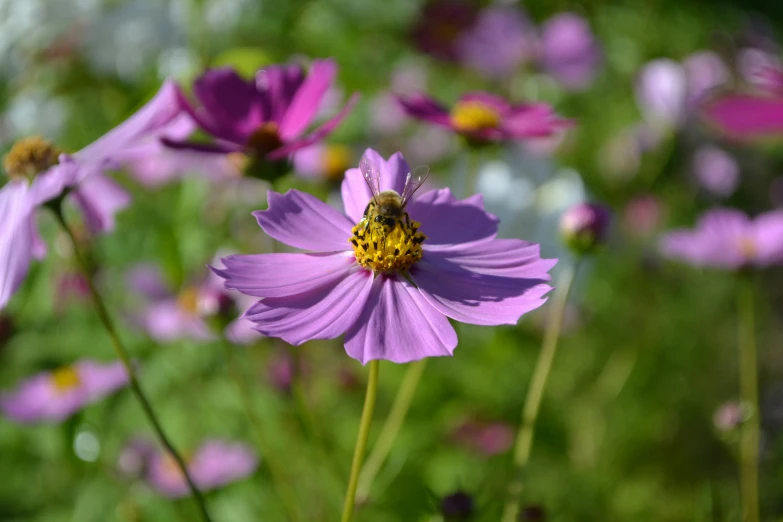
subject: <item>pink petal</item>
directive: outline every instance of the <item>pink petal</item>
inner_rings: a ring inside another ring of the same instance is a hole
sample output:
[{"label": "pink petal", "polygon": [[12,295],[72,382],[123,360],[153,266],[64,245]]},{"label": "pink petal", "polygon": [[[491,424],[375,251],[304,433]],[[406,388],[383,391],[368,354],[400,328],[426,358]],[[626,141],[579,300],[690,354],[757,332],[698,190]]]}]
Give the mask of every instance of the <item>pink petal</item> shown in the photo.
[{"label": "pink petal", "polygon": [[128,384],[129,378],[122,361],[117,361],[107,364],[101,364],[95,361],[87,359],[79,362],[73,366],[78,373],[82,387],[86,392],[92,402],[112,393]]},{"label": "pink petal", "polygon": [[292,101],[304,80],[304,74],[302,68],[298,65],[293,64],[289,65],[273,65],[260,70],[256,74],[256,88],[261,94],[267,106],[268,115],[267,119],[279,124],[282,120]]},{"label": "pink petal", "polygon": [[760,136],[767,134],[775,134],[783,132],[783,98],[765,98],[746,95],[731,95],[715,101],[706,108],[706,116],[716,123],[723,131],[740,138]]},{"label": "pink petal", "polygon": [[477,273],[507,277],[536,279],[549,282],[550,278],[548,271],[557,263],[557,259],[541,259],[540,254],[540,245],[516,239],[496,239],[494,240],[468,244],[446,251],[434,252],[430,251],[426,253],[425,259],[443,259]]},{"label": "pink petal", "polygon": [[353,225],[348,218],[327,204],[308,194],[293,189],[282,195],[273,191],[268,191],[268,210],[257,211],[253,213],[262,229],[271,237],[292,247],[318,252],[345,251],[349,249],[349,241]]},{"label": "pink petal", "polygon": [[370,296],[358,319],[345,336],[345,348],[349,356],[365,364],[371,360],[382,359],[397,363],[406,363],[427,357],[442,356],[451,356],[457,344],[456,332],[445,317],[430,306],[415,287],[397,276],[380,275],[374,278]]},{"label": "pink petal", "polygon": [[478,102],[495,110],[500,116],[504,116],[511,108],[510,104],[504,99],[491,93],[483,92],[472,92],[464,95],[460,98],[460,102]]},{"label": "pink petal", "polygon": [[254,451],[248,445],[219,440],[211,440],[200,447],[193,457],[188,469],[194,481],[202,490],[210,490],[236,481],[251,475],[257,467],[259,461]]},{"label": "pink petal", "polygon": [[34,239],[36,235],[34,218],[30,209],[29,194],[30,188],[26,182],[10,181],[0,191],[0,241],[0,309],[4,309],[12,295],[18,290],[27,274],[33,255]]},{"label": "pink petal", "polygon": [[225,279],[225,288],[237,290],[247,295],[262,297],[284,297],[304,293],[329,285],[346,277],[349,271],[356,263],[353,255],[346,252],[331,254],[282,254],[233,255],[220,259],[226,268],[212,268],[214,273]]},{"label": "pink petal", "polygon": [[463,200],[456,200],[447,187],[446,189],[433,190],[413,199],[408,205],[406,209],[412,219],[421,223],[421,230],[427,237],[424,243],[425,250],[431,250],[474,241],[493,238],[496,234],[499,220],[495,216],[485,212],[481,195],[476,195]]},{"label": "pink petal", "polygon": [[280,124],[280,136],[285,141],[289,141],[302,134],[312,121],[319,107],[322,98],[334,80],[337,70],[337,66],[333,60],[315,60],[307,77],[296,92]]},{"label": "pink petal", "polygon": [[450,127],[451,125],[449,111],[433,99],[421,93],[417,93],[407,98],[397,97],[398,102],[409,116],[438,125]]},{"label": "pink petal", "polygon": [[131,200],[129,193],[117,183],[102,174],[95,174],[84,180],[73,193],[76,203],[83,212],[86,224],[92,233],[111,232],[115,227],[115,214],[129,205]]},{"label": "pink petal", "polygon": [[298,345],[313,339],[330,339],[340,336],[354,323],[361,312],[368,298],[373,279],[372,274],[354,264],[353,269],[342,278],[324,286],[292,296],[264,299],[249,309],[243,317],[255,324],[257,330],[267,336],[280,338],[293,345]]},{"label": "pink petal", "polygon": [[746,215],[739,211],[731,209],[715,209],[705,213],[699,221],[695,229],[691,230],[675,230],[667,234],[661,239],[660,248],[662,254],[669,258],[685,261],[698,266],[704,266],[733,269],[743,266],[749,260],[741,248],[744,242],[753,238],[753,232],[752,223]]},{"label": "pink petal", "polygon": [[145,311],[141,319],[142,326],[152,339],[163,342],[167,342],[180,339],[210,340],[215,337],[206,323],[200,318],[182,309],[176,299],[172,298],[150,305]]},{"label": "pink petal", "polygon": [[754,242],[757,249],[756,257],[754,261],[757,266],[764,266],[783,263],[783,211],[779,210],[778,211],[768,212],[757,217],[754,223]]},{"label": "pink petal", "polygon": [[[546,282],[550,278],[546,272],[552,263],[548,261],[539,261],[538,266],[531,271],[538,272],[538,277],[513,277],[474,272],[457,264],[442,253],[426,253],[424,259],[412,268],[410,272],[412,278],[427,301],[439,312],[453,319],[470,324],[487,325],[516,324],[522,315],[541,306],[546,300],[543,296],[552,289]],[[514,269],[507,269],[500,272],[506,274],[515,274]],[[512,264],[514,257],[510,254],[509,260]]]}]

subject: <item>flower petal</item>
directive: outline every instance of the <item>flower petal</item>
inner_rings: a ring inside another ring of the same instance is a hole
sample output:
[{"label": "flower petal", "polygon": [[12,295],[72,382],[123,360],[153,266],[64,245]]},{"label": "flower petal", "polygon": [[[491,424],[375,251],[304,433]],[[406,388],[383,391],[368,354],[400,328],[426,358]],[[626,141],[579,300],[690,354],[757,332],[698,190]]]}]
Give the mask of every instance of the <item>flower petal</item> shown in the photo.
[{"label": "flower petal", "polygon": [[346,252],[330,254],[285,254],[230,255],[221,259],[225,268],[210,267],[214,273],[226,280],[224,284],[226,289],[235,289],[247,295],[259,297],[284,297],[309,292],[328,285],[345,278],[351,268],[356,265],[355,259]]},{"label": "flower petal", "polygon": [[451,127],[451,123],[448,110],[441,105],[435,100],[421,93],[406,98],[398,96],[397,99],[400,104],[408,115],[415,118],[435,124],[444,126]]},{"label": "flower petal", "polygon": [[256,88],[261,93],[263,101],[266,105],[267,120],[280,123],[293,99],[305,79],[302,68],[298,65],[292,64],[290,65],[273,65],[260,70],[256,74]]},{"label": "flower petal", "polygon": [[210,117],[222,130],[225,134],[240,142],[244,141],[264,120],[263,108],[259,94],[256,89],[255,81],[247,81],[231,68],[223,67],[207,71],[195,81],[193,89],[196,96]]},{"label": "flower petal", "polygon": [[129,377],[123,364],[120,360],[106,364],[102,364],[90,359],[86,359],[75,364],[74,367],[78,373],[81,385],[91,401],[97,400],[127,385],[129,381]]},{"label": "flower petal", "polygon": [[188,470],[196,484],[203,490],[210,490],[229,483],[239,480],[252,474],[258,465],[258,458],[253,450],[248,445],[219,440],[210,440],[199,448],[188,467]]},{"label": "flower petal", "polygon": [[355,93],[348,101],[341,111],[318,128],[306,136],[298,139],[294,139],[283,146],[268,154],[267,158],[273,160],[281,159],[288,156],[294,152],[309,146],[323,139],[331,133],[341,122],[347,115],[360,98],[359,94]]},{"label": "flower petal", "polygon": [[502,124],[503,131],[513,138],[525,138],[546,137],[574,125],[573,121],[559,118],[550,105],[538,103],[534,104],[520,105],[513,108],[511,112],[504,120]]},{"label": "flower petal", "polygon": [[355,264],[351,270],[329,284],[296,295],[264,299],[252,307],[242,317],[256,324],[256,330],[268,336],[281,338],[290,344],[298,345],[313,339],[330,339],[340,336],[354,323],[361,312],[368,298],[373,279],[372,274]]},{"label": "flower petal", "polygon": [[285,141],[289,141],[302,134],[312,121],[318,109],[324,95],[333,82],[337,71],[337,66],[333,60],[314,60],[308,75],[295,94],[282,119],[279,130],[281,138]]},{"label": "flower petal", "polygon": [[34,220],[30,206],[29,195],[30,188],[26,182],[10,181],[0,191],[0,241],[0,309],[4,309],[12,295],[18,290],[26,275],[33,256],[33,248],[36,236]]},{"label": "flower petal", "polygon": [[215,337],[206,323],[200,317],[188,313],[182,309],[176,299],[166,299],[150,305],[145,311],[140,320],[142,327],[152,339],[162,342],[167,342],[180,339],[211,340]]},{"label": "flower petal", "polygon": [[[516,324],[522,315],[541,306],[546,300],[543,296],[552,289],[546,282],[549,278],[547,272],[552,260],[541,260],[531,263],[524,257],[516,259],[521,263],[530,263],[525,270],[508,267],[494,270],[495,274],[474,272],[450,259],[445,253],[426,253],[424,259],[411,269],[410,274],[424,297],[436,310],[453,319],[470,324],[487,325]],[[515,257],[512,253],[504,262],[513,265]],[[524,271],[529,271],[533,277],[518,277]],[[483,264],[492,266],[491,254]],[[475,248],[485,247],[494,242],[485,242]],[[482,264],[475,261],[476,255],[473,251],[474,264]]]},{"label": "flower petal", "polygon": [[85,221],[90,231],[94,234],[105,232],[111,232],[115,227],[115,214],[129,205],[131,200],[129,193],[117,183],[102,174],[96,174],[84,180],[73,193],[76,203],[84,213]]},{"label": "flower petal", "polygon": [[345,348],[348,355],[364,364],[371,360],[382,359],[397,363],[405,363],[432,356],[451,356],[457,344],[457,334],[446,317],[429,305],[418,290],[409,283],[396,276],[379,275],[374,279],[370,296],[355,324],[345,334]]},{"label": "flower petal", "polygon": [[502,98],[491,93],[478,91],[465,94],[460,98],[460,102],[477,102],[493,109],[502,117],[511,109],[509,102]]},{"label": "flower petal", "polygon": [[349,249],[349,241],[353,224],[344,215],[320,200],[308,194],[293,189],[284,194],[268,191],[268,210],[252,212],[262,229],[271,237],[292,247],[318,252],[345,251]]},{"label": "flower petal", "polygon": [[466,245],[462,245],[458,248],[435,252],[425,252],[424,260],[435,259],[444,259],[461,267],[477,273],[507,277],[536,279],[549,282],[550,278],[548,271],[557,263],[557,259],[541,259],[540,254],[540,245],[516,239],[496,239]]},{"label": "flower petal", "polygon": [[779,210],[760,215],[755,219],[754,226],[754,242],[757,250],[755,258],[755,264],[759,266],[765,266],[773,264],[779,264],[783,262],[783,211]]},{"label": "flower petal", "polygon": [[[367,148],[362,156],[379,168],[380,180],[380,191],[393,190],[402,195],[405,184],[406,178],[410,168],[401,153],[397,152],[390,157],[388,161],[373,149]],[[342,197],[346,213],[351,220],[355,223],[362,219],[366,207],[372,197],[372,193],[359,168],[347,170],[341,186]]]},{"label": "flower petal", "polygon": [[497,233],[499,221],[494,215],[487,213],[484,209],[482,196],[478,194],[463,200],[457,200],[447,188],[430,191],[414,199],[408,204],[406,209],[412,219],[421,223],[421,230],[427,237],[423,245],[425,249],[434,250],[444,247],[491,238]]},{"label": "flower petal", "polygon": [[661,253],[666,257],[691,263],[696,266],[704,266],[733,269],[743,266],[748,260],[747,256],[742,249],[745,242],[753,240],[753,232],[752,223],[746,215],[739,211],[731,209],[715,209],[707,212],[701,217],[694,230],[681,229],[670,232],[661,239],[660,246]]},{"label": "flower petal", "polygon": [[715,101],[706,108],[706,116],[713,121],[725,132],[740,138],[759,136],[769,134],[783,133],[783,98],[767,98],[744,95],[730,95]]}]

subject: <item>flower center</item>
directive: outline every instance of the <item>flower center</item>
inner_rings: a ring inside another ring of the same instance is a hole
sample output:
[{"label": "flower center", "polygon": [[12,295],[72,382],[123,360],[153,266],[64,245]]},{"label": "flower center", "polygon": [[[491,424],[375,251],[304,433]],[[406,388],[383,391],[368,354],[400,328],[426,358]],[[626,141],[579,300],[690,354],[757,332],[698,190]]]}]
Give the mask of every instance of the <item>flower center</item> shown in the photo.
[{"label": "flower center", "polygon": [[757,246],[754,240],[748,237],[744,237],[739,239],[738,247],[740,252],[746,260],[751,260],[755,258],[758,252]]},{"label": "flower center", "polygon": [[351,163],[352,157],[350,148],[343,145],[327,145],[323,158],[324,170],[326,178],[332,181],[340,181]]},{"label": "flower center", "polygon": [[363,267],[376,273],[384,273],[407,270],[422,258],[422,243],[427,237],[419,231],[420,223],[406,219],[406,218],[396,219],[392,227],[381,223],[367,222],[365,218],[352,229],[353,234],[349,240],[353,247],[357,262]]},{"label": "flower center", "polygon": [[39,136],[32,136],[17,141],[3,159],[3,167],[9,177],[13,179],[31,179],[38,174],[57,164],[60,151],[50,142]]},{"label": "flower center", "polygon": [[70,366],[64,366],[53,371],[50,377],[51,383],[58,393],[64,393],[78,387],[81,383],[80,377],[75,369]]},{"label": "flower center", "polygon": [[199,312],[200,294],[198,289],[194,287],[187,287],[181,291],[177,299],[179,307],[188,313],[196,316]]},{"label": "flower center", "polygon": [[457,102],[451,112],[450,116],[452,124],[458,131],[471,132],[487,129],[496,128],[499,124],[501,119],[496,109],[482,102],[474,100]]},{"label": "flower center", "polygon": [[266,122],[253,132],[248,139],[246,145],[256,157],[262,157],[271,152],[281,147],[284,144],[279,135],[279,128],[276,122]]}]

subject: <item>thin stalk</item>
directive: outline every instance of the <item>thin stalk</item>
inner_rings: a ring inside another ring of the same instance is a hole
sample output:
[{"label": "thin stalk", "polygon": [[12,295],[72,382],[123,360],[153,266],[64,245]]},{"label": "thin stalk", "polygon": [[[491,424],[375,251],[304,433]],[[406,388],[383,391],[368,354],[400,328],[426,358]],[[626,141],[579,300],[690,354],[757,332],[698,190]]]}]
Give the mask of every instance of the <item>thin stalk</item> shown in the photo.
[{"label": "thin stalk", "polygon": [[363,459],[368,442],[371,423],[377,392],[377,388],[379,369],[379,360],[374,360],[370,362],[369,375],[364,403],[359,430],[353,456],[351,472],[342,515],[341,522],[350,522],[354,511],[357,487]]},{"label": "thin stalk", "polygon": [[384,463],[403,424],[415,393],[424,371],[427,359],[422,359],[409,364],[389,414],[385,422],[362,471],[359,477],[359,483],[357,491],[357,497],[360,502],[368,497],[374,480]]},{"label": "thin stalk", "polygon": [[268,442],[262,428],[262,424],[253,407],[250,390],[240,368],[237,366],[233,352],[233,345],[223,336],[222,343],[229,372],[237,387],[247,419],[256,437],[259,452],[267,465],[273,486],[282,501],[289,521],[302,521],[297,508],[298,502],[295,495],[285,477],[285,473],[276,458],[277,454]]},{"label": "thin stalk", "polygon": [[743,517],[743,522],[759,522],[759,440],[760,436],[757,361],[754,316],[754,289],[752,281],[741,281],[737,296],[737,303],[739,318],[739,373],[740,395],[742,403],[751,409],[750,417],[740,425],[740,491]]},{"label": "thin stalk", "polygon": [[191,478],[184,460],[166,435],[158,418],[149,400],[143,391],[137,378],[129,356],[120,338],[103,299],[95,284],[92,273],[83,255],[80,250],[78,242],[73,232],[67,223],[62,212],[61,200],[51,205],[57,220],[71,241],[74,255],[84,276],[97,314],[101,322],[108,333],[118,357],[124,366],[129,378],[131,390],[138,401],[154,430],[158,438],[174,460],[184,477],[198,507],[202,518],[206,522],[211,522],[211,518],[207,509],[205,499]]},{"label": "thin stalk", "polygon": [[468,163],[465,188],[465,197],[468,197],[477,192],[478,176],[481,163],[480,152],[468,146]]},{"label": "thin stalk", "polygon": [[554,295],[552,308],[549,315],[540,353],[535,367],[526,399],[523,407],[521,425],[517,435],[513,456],[514,478],[509,487],[509,499],[505,507],[502,522],[514,522],[519,511],[520,497],[523,487],[522,472],[528,462],[531,452],[534,436],[535,425],[546,386],[552,367],[562,326],[566,306],[576,272],[580,263],[578,259],[574,265],[566,268],[562,274]]}]

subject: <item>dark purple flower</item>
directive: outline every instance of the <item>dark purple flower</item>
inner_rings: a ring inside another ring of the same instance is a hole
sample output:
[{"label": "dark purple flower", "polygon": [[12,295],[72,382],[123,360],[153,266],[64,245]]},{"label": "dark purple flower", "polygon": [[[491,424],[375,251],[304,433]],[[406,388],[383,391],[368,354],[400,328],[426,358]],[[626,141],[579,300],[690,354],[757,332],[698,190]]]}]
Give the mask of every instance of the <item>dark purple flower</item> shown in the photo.
[{"label": "dark purple flower", "polygon": [[571,122],[557,116],[551,106],[544,103],[512,104],[501,98],[488,93],[478,92],[464,95],[450,111],[443,107],[436,101],[422,94],[415,95],[407,98],[398,97],[399,101],[409,116],[439,126],[446,127],[476,143],[523,140],[529,138],[547,137],[570,126]]},{"label": "dark purple flower", "polygon": [[752,219],[740,211],[732,209],[715,209],[707,212],[700,218],[694,230],[677,230],[667,233],[661,241],[661,251],[665,256],[699,266],[729,269],[738,269],[748,266],[759,268],[783,262],[783,211],[768,212]]},{"label": "dark purple flower", "polygon": [[474,26],[460,36],[457,45],[461,59],[467,66],[490,78],[502,78],[513,74],[522,64],[533,56],[536,42],[535,28],[519,9],[509,6],[490,6],[481,11]]},{"label": "dark purple flower", "polygon": [[739,166],[731,155],[721,149],[711,145],[704,145],[696,151],[693,158],[693,169],[696,179],[702,187],[714,195],[725,198],[733,194],[739,183]]},{"label": "dark purple flower", "polygon": [[109,232],[115,227],[114,214],[129,204],[130,198],[123,188],[104,175],[105,171],[120,167],[122,154],[131,149],[159,138],[161,131],[180,113],[176,103],[176,86],[167,80],[154,98],[127,120],[90,145],[72,155],[61,154],[48,142],[39,138],[28,138],[17,143],[5,158],[3,167],[11,179],[0,191],[0,222],[4,223],[0,231],[0,309],[4,308],[23,281],[33,258],[42,259],[46,254],[46,246],[38,234],[36,222],[36,210],[47,203],[67,194],[81,211],[87,226],[92,233]]},{"label": "dark purple flower", "polygon": [[[259,460],[255,452],[248,445],[217,439],[205,441],[187,460],[187,469],[196,486],[203,491],[209,491],[242,479],[252,474],[258,466]],[[158,492],[168,497],[177,498],[189,495],[190,490],[176,462],[168,453],[157,451],[146,455],[146,480]]]},{"label": "dark purple flower", "polygon": [[470,519],[474,515],[475,509],[473,497],[463,491],[458,491],[444,497],[441,501],[440,507],[440,511],[444,518],[444,521],[449,522],[465,521]]},{"label": "dark purple flower", "polygon": [[[264,232],[277,240],[307,252],[228,256],[222,259],[224,267],[212,269],[225,280],[226,288],[263,298],[243,315],[263,334],[297,345],[312,339],[330,339],[344,334],[347,354],[364,363],[377,358],[402,363],[427,357],[451,355],[457,343],[456,333],[446,317],[464,322],[483,325],[515,324],[522,315],[540,306],[550,288],[548,271],[556,261],[540,259],[538,245],[514,239],[495,239],[498,220],[485,212],[480,195],[457,201],[448,189],[432,190],[412,199],[405,208],[411,223],[400,221],[387,232],[383,227],[364,225],[364,211],[373,196],[359,169],[347,170],[342,186],[345,215],[310,195],[294,190],[283,195],[269,191],[269,209],[253,213]],[[380,191],[391,190],[402,193],[409,167],[399,152],[387,161],[370,148],[363,157],[380,173]]]},{"label": "dark purple flower", "polygon": [[572,206],[564,213],[560,221],[560,230],[562,238],[568,247],[580,254],[589,252],[604,242],[610,222],[610,214],[608,209],[601,205],[590,203],[583,203]]},{"label": "dark purple flower", "polygon": [[456,61],[459,57],[457,43],[460,35],[472,25],[478,13],[478,8],[474,2],[462,0],[434,0],[426,3],[416,19],[417,23],[410,34],[417,48],[435,58],[444,61]]},{"label": "dark purple flower", "polygon": [[21,423],[28,423],[44,421],[61,422],[89,404],[95,402],[127,385],[128,377],[123,365],[120,361],[104,365],[89,359],[83,359],[75,364],[40,373],[22,382],[15,391],[0,393],[0,408],[7,417]]},{"label": "dark purple flower", "polygon": [[590,29],[589,25],[585,19],[573,13],[561,13],[548,20],[542,27],[542,34],[540,40],[540,54],[539,58],[542,68],[564,86],[569,89],[580,90],[589,86],[593,81],[602,57],[602,52]]},{"label": "dark purple flower", "polygon": [[338,68],[333,60],[314,60],[307,77],[299,65],[275,65],[259,70],[253,80],[246,80],[230,67],[209,70],[195,81],[193,91],[201,106],[195,108],[179,90],[179,101],[182,107],[202,129],[214,138],[214,143],[196,143],[179,140],[166,140],[168,146],[218,153],[243,153],[252,159],[281,160],[298,150],[322,140],[337,127],[359,98],[355,94],[337,115],[309,134],[304,134],[315,118],[324,97],[331,86]]}]

